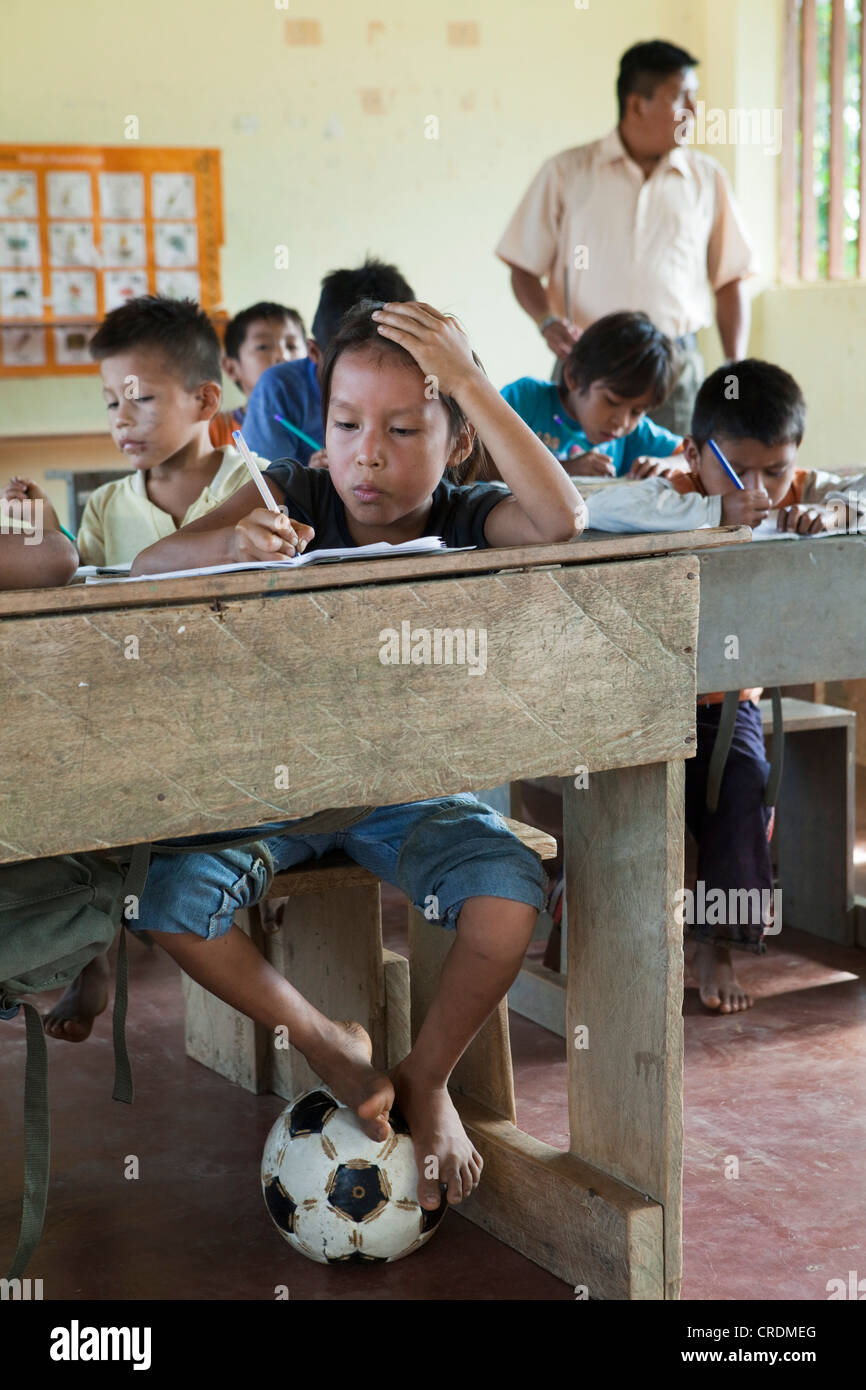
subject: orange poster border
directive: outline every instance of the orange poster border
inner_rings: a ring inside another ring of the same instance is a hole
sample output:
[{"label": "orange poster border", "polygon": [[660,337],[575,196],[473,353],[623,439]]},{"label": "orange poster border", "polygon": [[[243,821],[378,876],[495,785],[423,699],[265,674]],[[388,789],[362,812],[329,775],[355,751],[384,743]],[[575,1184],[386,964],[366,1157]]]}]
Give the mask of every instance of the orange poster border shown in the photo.
[{"label": "orange poster border", "polygon": [[[198,246],[198,270],[201,307],[219,323],[225,319],[220,272],[220,249],[224,243],[221,150],[214,147],[150,147],[131,142],[121,146],[0,144],[0,172],[34,172],[37,184],[39,236],[43,300],[49,301],[51,292],[49,229],[51,220],[48,215],[46,175],[50,172],[85,172],[90,175],[93,210],[90,217],[75,220],[92,222],[96,247],[102,248],[102,212],[98,195],[98,173],[142,173],[145,191],[144,222],[149,293],[156,293],[154,234],[155,220],[152,215],[152,174],[157,173],[189,173],[195,176],[196,207],[195,218]],[[61,364],[56,361],[55,329],[71,326],[91,328],[104,316],[104,270],[97,263],[96,267],[97,316],[55,316],[50,303],[40,316],[0,317],[0,328],[37,328],[45,333],[45,364],[19,366],[4,364],[0,352],[0,379],[52,376],[92,375],[98,371],[96,364]],[[4,218],[0,213],[0,222],[24,220],[20,218]]]}]

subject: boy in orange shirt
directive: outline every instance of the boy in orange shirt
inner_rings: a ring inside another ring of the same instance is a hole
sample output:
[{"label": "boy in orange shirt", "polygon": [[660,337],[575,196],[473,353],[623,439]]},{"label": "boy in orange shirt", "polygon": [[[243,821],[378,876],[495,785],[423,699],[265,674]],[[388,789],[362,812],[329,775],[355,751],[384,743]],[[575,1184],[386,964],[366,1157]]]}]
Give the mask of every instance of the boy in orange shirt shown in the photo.
[{"label": "boy in orange shirt", "polygon": [[[237,314],[226,326],[222,364],[224,372],[248,398],[259,378],[266,369],[281,362],[301,359],[307,356],[307,337],[304,323],[297,310],[272,302],[263,301],[255,304]],[[222,411],[213,417],[210,428],[210,442],[216,447],[232,444],[232,431],[242,428],[246,408],[245,405]]]}]

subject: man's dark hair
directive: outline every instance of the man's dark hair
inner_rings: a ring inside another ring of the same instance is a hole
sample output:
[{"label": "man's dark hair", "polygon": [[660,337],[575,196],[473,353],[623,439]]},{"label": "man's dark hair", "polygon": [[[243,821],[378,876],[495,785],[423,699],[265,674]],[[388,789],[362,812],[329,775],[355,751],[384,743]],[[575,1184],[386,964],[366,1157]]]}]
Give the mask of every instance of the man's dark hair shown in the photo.
[{"label": "man's dark hair", "polygon": [[768,447],[794,442],[799,446],[805,430],[806,404],[799,386],[791,375],[778,366],[758,359],[749,358],[723,365],[708,376],[698,391],[693,411],[691,433],[698,447],[702,448],[710,438],[723,437],[733,440],[753,439]]},{"label": "man's dark hair", "polygon": [[[383,301],[365,300],[353,306],[344,316],[336,333],[332,336],[322,362],[319,376],[322,398],[323,425],[326,429],[335,364],[340,356],[347,351],[363,350],[380,360],[395,359],[408,369],[420,373],[421,369],[408,350],[378,333],[378,324],[371,316],[374,310],[382,310]],[[475,480],[487,473],[487,455],[483,444],[476,434],[471,453],[452,474],[452,480],[463,484]],[[455,398],[440,393],[438,398],[448,414],[452,445],[456,442],[468,423],[468,418]],[[480,360],[473,351],[474,362],[484,371]]]},{"label": "man's dark hair", "polygon": [[416,295],[396,266],[368,258],[362,266],[353,270],[344,269],[333,271],[322,279],[320,297],[312,325],[312,336],[324,352],[347,311],[363,300],[374,300],[380,302],[394,302],[414,300]]},{"label": "man's dark hair", "polygon": [[220,345],[216,331],[205,313],[195,301],[147,295],[132,299],[107,314],[89,343],[90,355],[97,362],[131,349],[149,348],[159,352],[167,365],[188,391],[193,391],[205,380],[221,384]]},{"label": "man's dark hair", "polygon": [[303,320],[297,310],[274,302],[261,301],[238,313],[226,325],[224,337],[224,348],[226,356],[237,359],[252,323],[261,320],[280,320],[288,318],[297,324],[302,336],[306,339],[306,332]]},{"label": "man's dark hair", "polygon": [[659,84],[676,72],[686,68],[696,67],[700,61],[682,48],[665,41],[655,40],[634,45],[621,56],[616,87],[620,121],[624,118],[627,98],[632,93],[651,98]]},{"label": "man's dark hair", "polygon": [[639,399],[649,394],[654,406],[660,405],[668,395],[673,385],[678,364],[673,344],[644,313],[621,311],[603,317],[584,330],[570,352],[565,365],[570,377],[580,391],[587,391],[594,381],[603,380],[612,392],[626,399]]}]

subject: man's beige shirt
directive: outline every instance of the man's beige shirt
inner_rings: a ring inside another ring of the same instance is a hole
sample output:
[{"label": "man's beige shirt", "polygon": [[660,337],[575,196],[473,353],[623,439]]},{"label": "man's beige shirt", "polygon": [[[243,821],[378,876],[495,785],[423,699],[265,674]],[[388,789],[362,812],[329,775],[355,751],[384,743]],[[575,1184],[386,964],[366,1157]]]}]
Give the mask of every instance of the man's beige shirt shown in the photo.
[{"label": "man's beige shirt", "polygon": [[597,141],[561,152],[547,161],[533,180],[495,251],[501,259],[548,281],[552,309],[584,328],[605,314],[621,310],[644,311],[662,331],[675,338],[708,326],[713,316],[711,292],[754,273],[758,266],[725,172],[713,158],[683,146],[666,154],[648,178],[626,152],[617,129]]}]

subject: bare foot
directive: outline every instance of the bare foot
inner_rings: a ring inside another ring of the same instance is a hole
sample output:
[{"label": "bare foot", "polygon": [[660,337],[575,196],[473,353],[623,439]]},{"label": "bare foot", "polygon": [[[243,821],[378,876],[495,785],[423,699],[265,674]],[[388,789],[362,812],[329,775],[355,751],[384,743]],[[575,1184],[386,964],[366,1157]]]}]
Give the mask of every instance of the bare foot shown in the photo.
[{"label": "bare foot", "polygon": [[724,1014],[741,1011],[752,1007],[754,1000],[744,990],[735,976],[729,947],[711,942],[697,942],[694,965],[698,980],[701,1002],[708,1008]]},{"label": "bare foot", "polygon": [[[414,1076],[408,1062],[404,1060],[392,1072],[399,1108],[407,1123],[413,1142],[419,1175],[418,1198],[420,1205],[426,1209],[439,1208],[442,1198],[440,1184],[447,1186],[447,1203],[455,1205],[468,1196],[480,1180],[483,1160],[470,1142],[451,1099],[446,1086],[433,1085]],[[438,1176],[425,1176],[432,1169]]]},{"label": "bare foot", "polygon": [[95,1019],[107,1006],[110,971],[106,953],[101,953],[88,963],[58,1001],[44,1018],[44,1029],[51,1037],[72,1041],[83,1041],[89,1036]]},{"label": "bare foot", "polygon": [[337,1099],[357,1113],[364,1133],[376,1142],[384,1142],[390,1134],[389,1113],[394,1100],[394,1087],[387,1073],[377,1070],[371,1065],[372,1047],[370,1037],[358,1022],[329,1022],[327,1028],[314,1045],[304,1051],[307,1062]]}]

